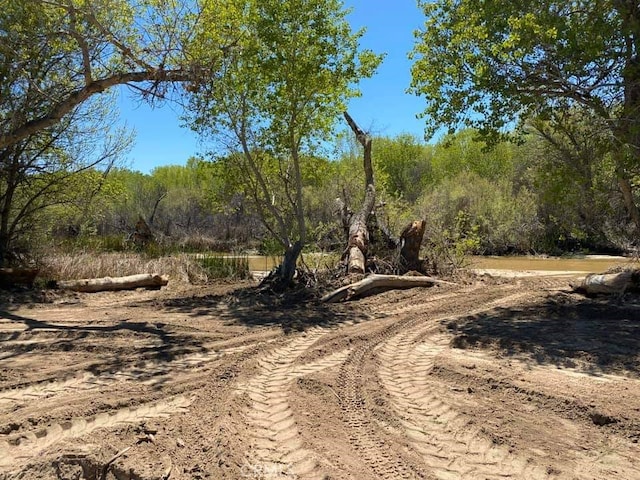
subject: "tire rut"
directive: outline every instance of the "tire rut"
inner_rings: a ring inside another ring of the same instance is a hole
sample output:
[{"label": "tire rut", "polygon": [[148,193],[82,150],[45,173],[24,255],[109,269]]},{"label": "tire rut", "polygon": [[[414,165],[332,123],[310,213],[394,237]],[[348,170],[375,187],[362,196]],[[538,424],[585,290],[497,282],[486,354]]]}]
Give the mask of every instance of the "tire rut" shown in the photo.
[{"label": "tire rut", "polygon": [[[479,428],[473,425],[473,419],[459,413],[447,403],[446,397],[434,391],[427,377],[437,355],[449,347],[450,336],[439,333],[438,326],[430,322],[417,325],[391,337],[378,352],[381,365],[378,372],[380,380],[392,398],[392,404],[402,418],[402,423],[413,446],[436,477],[440,479],[479,479],[508,478],[537,480],[549,478],[545,465],[532,464],[529,459],[509,452],[507,448],[496,445],[482,435]],[[473,315],[498,307],[505,307],[524,294],[513,294],[495,301],[464,315]]]},{"label": "tire rut", "polygon": [[[424,318],[405,317],[380,331],[354,350],[342,367],[338,376],[338,390],[341,402],[343,420],[347,427],[350,441],[358,454],[371,469],[377,478],[427,478],[429,473],[422,464],[413,460],[414,455],[407,453],[401,448],[391,451],[387,442],[383,439],[382,432],[371,415],[371,408],[367,405],[363,382],[366,366],[373,358],[377,349],[381,348],[389,337],[415,324],[425,322]],[[449,301],[453,298],[460,298],[463,304],[469,292],[476,290],[481,287],[471,287],[453,292],[435,296],[421,301],[419,305],[403,306],[387,310],[380,309],[386,315],[407,314],[418,310],[422,311],[432,305],[437,309],[439,302]]]},{"label": "tire rut", "polygon": [[49,381],[27,386],[22,388],[0,390],[0,412],[11,410],[16,403],[82,391],[89,391],[107,387],[119,382],[138,382],[144,385],[152,387],[164,382],[169,376],[188,371],[191,372],[225,356],[243,352],[265,342],[259,342],[252,344],[241,345],[221,350],[216,350],[183,356],[168,362],[148,361],[142,365],[129,367],[113,372],[105,372],[97,374],[86,372],[81,375],[75,375],[60,381]]},{"label": "tire rut", "polygon": [[322,478],[316,453],[303,447],[303,444],[293,411],[288,400],[291,383],[297,378],[341,364],[348,355],[348,351],[341,351],[307,364],[295,365],[296,360],[323,336],[329,333],[332,329],[316,327],[303,336],[295,339],[285,346],[275,349],[259,360],[259,373],[243,385],[238,387],[239,392],[246,393],[252,402],[251,408],[246,414],[246,418],[252,430],[252,466],[263,472],[270,472],[271,478],[289,477],[300,478]]},{"label": "tire rut", "polygon": [[174,414],[185,412],[193,400],[188,397],[182,395],[170,398],[133,407],[129,407],[88,417],[74,418],[66,422],[59,422],[39,431],[8,435],[0,435],[0,469],[8,467],[18,467],[30,459],[39,455],[45,450],[58,442],[68,439],[81,437],[101,428],[110,428],[125,424],[138,423],[148,419],[167,417]]}]

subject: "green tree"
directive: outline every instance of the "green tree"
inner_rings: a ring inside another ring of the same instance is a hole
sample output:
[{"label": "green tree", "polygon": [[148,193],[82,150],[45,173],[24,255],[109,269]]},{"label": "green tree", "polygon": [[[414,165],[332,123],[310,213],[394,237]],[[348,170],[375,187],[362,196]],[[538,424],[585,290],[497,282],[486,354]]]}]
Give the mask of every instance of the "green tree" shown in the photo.
[{"label": "green tree", "polygon": [[389,194],[406,199],[409,202],[414,202],[420,195],[422,189],[430,176],[430,165],[427,146],[414,136],[409,134],[402,134],[393,138],[379,137],[374,139],[372,143],[372,154],[378,178],[378,184],[382,185]]},{"label": "green tree", "polygon": [[510,0],[421,0],[420,4],[426,15],[425,29],[416,33],[417,42],[413,52],[412,91],[427,98],[427,106],[424,115],[427,121],[427,132],[432,134],[443,124],[452,130],[463,125],[480,129],[481,133],[499,135],[515,123],[531,116],[549,116],[560,109],[581,108],[600,118],[607,134],[601,136],[613,157],[618,184],[636,231],[640,232],[640,215],[634,195],[633,179],[640,169],[640,14],[636,0],[535,0],[527,2],[514,2]]},{"label": "green tree", "polygon": [[[74,173],[97,167],[108,169],[116,154],[128,145],[129,137],[108,131],[108,122],[101,121],[112,107],[103,93],[115,85],[130,85],[147,100],[166,96],[172,83],[188,81],[219,66],[212,54],[205,68],[197,64],[187,47],[199,18],[196,2],[153,0],[29,0],[0,0],[0,207],[0,265],[4,262],[13,241],[26,229],[20,226],[33,223],[29,216],[45,207],[47,203],[69,202],[74,191],[72,179]],[[95,156],[87,139],[106,138],[110,153]],[[216,28],[210,24],[211,38],[215,41]],[[78,144],[88,149],[80,155]],[[221,58],[224,52],[219,48],[215,51]]]},{"label": "green tree", "polygon": [[[347,13],[339,0],[251,0],[237,7],[236,15],[227,17],[234,22],[229,29],[242,31],[242,35],[229,50],[219,76],[197,86],[192,105],[191,123],[195,129],[212,137],[226,152],[240,152],[238,167],[247,198],[251,200],[267,229],[285,250],[285,260],[280,270],[280,279],[287,285],[293,276],[298,256],[307,239],[303,192],[303,163],[329,134],[340,112],[344,110],[348,99],[358,94],[355,86],[361,78],[371,76],[380,61],[380,57],[357,46],[363,32],[353,32],[346,18]],[[197,39],[198,45],[207,44],[209,31],[202,31]],[[216,13],[220,8],[219,2],[209,4]]]},{"label": "green tree", "polygon": [[103,186],[106,174],[131,143],[131,136],[122,129],[110,131],[114,119],[110,112],[110,103],[104,98],[96,101],[87,101],[55,126],[0,151],[0,264],[20,260],[19,251],[27,252],[31,244],[40,238],[50,223],[44,214],[47,209],[57,206],[56,213],[64,206],[68,214],[78,219],[87,217],[93,200]]},{"label": "green tree", "polygon": [[[163,97],[172,82],[193,81],[199,74],[217,66],[209,62],[207,70],[195,63],[187,47],[198,19],[197,2],[153,0],[100,0],[88,2],[77,0],[2,0],[2,14],[0,21],[0,149],[4,149],[58,123],[84,101],[116,85],[131,85],[146,98]],[[216,26],[209,25],[212,37]],[[222,50],[217,48],[218,56],[222,57]]]},{"label": "green tree", "polygon": [[514,146],[507,142],[502,142],[496,145],[492,149],[488,149],[486,143],[478,138],[478,132],[472,129],[465,129],[446,136],[433,147],[431,161],[432,178],[433,182],[438,183],[446,179],[450,179],[464,172],[472,172],[486,179],[495,180],[502,178],[511,178],[513,168]]},{"label": "green tree", "polygon": [[617,242],[628,225],[624,217],[624,204],[616,188],[615,173],[611,158],[601,137],[607,130],[602,126],[598,127],[603,120],[581,109],[568,109],[556,112],[548,119],[535,118],[527,122],[526,128],[530,133],[522,155],[528,157],[529,181],[538,194],[540,216],[546,225],[548,243],[557,245],[562,238],[567,245],[601,248],[609,248]]}]

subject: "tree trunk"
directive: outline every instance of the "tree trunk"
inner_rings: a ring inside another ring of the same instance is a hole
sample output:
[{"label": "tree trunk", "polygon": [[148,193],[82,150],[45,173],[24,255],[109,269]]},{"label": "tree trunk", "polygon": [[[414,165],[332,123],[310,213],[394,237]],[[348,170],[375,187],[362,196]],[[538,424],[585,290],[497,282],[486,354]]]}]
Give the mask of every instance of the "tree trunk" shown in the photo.
[{"label": "tree trunk", "polygon": [[284,288],[291,286],[296,271],[297,261],[300,255],[302,248],[302,243],[298,241],[289,246],[285,252],[283,260],[279,268],[279,280]]},{"label": "tree trunk", "polygon": [[617,179],[620,190],[622,194],[625,206],[635,228],[636,240],[640,239],[640,211],[635,201],[632,186],[627,175],[621,171],[623,169],[617,168]]},{"label": "tree trunk", "polygon": [[369,239],[369,234],[367,226],[367,220],[373,209],[375,202],[376,194],[375,190],[371,154],[372,141],[368,134],[361,130],[347,112],[344,112],[344,117],[364,149],[363,158],[366,184],[365,187],[365,197],[362,207],[359,212],[352,216],[349,222],[349,232],[348,245],[344,255],[346,260],[348,273],[364,273],[366,266],[366,258]]},{"label": "tree trunk", "polygon": [[8,263],[9,257],[9,250],[11,246],[10,218],[17,181],[16,182],[19,153],[16,152],[16,148],[8,148],[1,152],[0,160],[6,170],[6,178],[3,179],[4,187],[4,193],[0,196],[1,200],[0,215],[0,267],[4,267]]},{"label": "tree trunk", "polygon": [[349,229],[349,237],[347,251],[346,253],[347,257],[348,273],[365,273],[366,257],[369,241],[369,232],[367,226],[367,219],[371,213],[375,200],[375,189],[372,184],[367,190],[361,210],[351,218]]},{"label": "tree trunk", "polygon": [[168,284],[168,277],[152,274],[139,274],[122,277],[108,277],[92,279],[84,279],[64,281],[58,282],[58,288],[68,290],[93,293],[103,291],[127,290],[139,288],[157,289]]},{"label": "tree trunk", "polygon": [[401,250],[400,253],[401,270],[404,274],[408,271],[416,271],[423,272],[422,263],[419,256],[422,242],[426,226],[425,220],[419,220],[411,223],[405,227],[401,234],[400,239]]},{"label": "tree trunk", "polygon": [[266,288],[278,292],[284,291],[292,285],[297,266],[297,262],[302,250],[302,243],[297,241],[286,249],[282,262],[266,276],[262,280],[260,284],[260,288]]},{"label": "tree trunk", "polygon": [[136,223],[134,232],[132,238],[134,245],[139,248],[143,248],[149,244],[154,242],[154,236],[149,226],[145,220],[140,215]]},{"label": "tree trunk", "polygon": [[[621,144],[621,150],[618,154],[616,169],[617,181],[623,196],[625,206],[635,227],[636,243],[640,235],[640,212],[634,198],[628,167],[637,168],[640,161],[640,60],[638,56],[640,41],[638,28],[640,24],[640,12],[636,1],[627,0],[621,1],[614,2],[616,7],[619,11],[622,22],[620,31],[625,33],[625,64],[622,72],[622,83],[624,87],[624,101],[622,110],[618,116],[618,127],[614,133]],[[628,152],[624,152],[628,148]],[[632,158],[624,158],[628,156]]]}]

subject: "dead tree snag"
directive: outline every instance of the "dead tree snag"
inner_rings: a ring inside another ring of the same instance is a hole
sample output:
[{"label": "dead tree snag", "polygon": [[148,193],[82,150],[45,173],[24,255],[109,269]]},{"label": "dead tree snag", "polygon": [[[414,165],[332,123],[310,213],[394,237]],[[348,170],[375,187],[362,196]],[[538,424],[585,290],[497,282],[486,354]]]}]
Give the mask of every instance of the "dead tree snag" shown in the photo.
[{"label": "dead tree snag", "polygon": [[373,209],[376,197],[371,156],[372,140],[370,136],[359,127],[348,113],[344,111],[344,116],[347,122],[354,133],[358,141],[364,147],[364,152],[363,156],[365,176],[365,197],[361,209],[350,218],[348,232],[349,236],[347,248],[344,255],[347,265],[347,273],[364,273],[365,271],[367,249],[369,242],[369,232],[367,226],[367,220]]}]

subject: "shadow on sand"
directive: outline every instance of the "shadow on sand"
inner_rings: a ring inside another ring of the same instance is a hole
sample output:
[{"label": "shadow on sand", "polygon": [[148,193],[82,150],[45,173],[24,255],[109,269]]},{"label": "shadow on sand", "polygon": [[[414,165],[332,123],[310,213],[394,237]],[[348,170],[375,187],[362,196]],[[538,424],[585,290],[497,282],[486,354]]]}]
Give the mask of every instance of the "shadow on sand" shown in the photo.
[{"label": "shadow on sand", "polygon": [[618,300],[586,298],[575,294],[555,294],[548,297],[544,302],[519,309],[500,309],[473,316],[460,318],[446,323],[447,329],[455,335],[451,345],[458,348],[483,348],[497,351],[500,355],[522,357],[534,363],[576,368],[595,375],[624,371],[640,376],[640,297],[628,298],[626,304],[621,304]]}]

